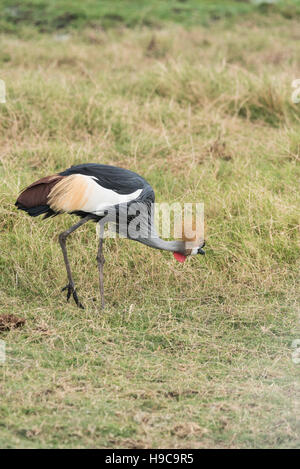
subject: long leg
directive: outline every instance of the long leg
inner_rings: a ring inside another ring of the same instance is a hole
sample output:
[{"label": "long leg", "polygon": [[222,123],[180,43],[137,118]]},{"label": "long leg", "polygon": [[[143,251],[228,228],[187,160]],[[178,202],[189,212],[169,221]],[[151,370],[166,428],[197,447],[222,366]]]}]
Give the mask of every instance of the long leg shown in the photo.
[{"label": "long leg", "polygon": [[67,297],[68,302],[72,292],[72,294],[77,306],[83,309],[83,305],[79,302],[71,272],[70,266],[67,253],[66,244],[66,240],[68,236],[78,228],[84,224],[91,219],[91,216],[87,216],[79,221],[79,222],[72,226],[67,230],[59,235],[59,242],[62,249],[67,273],[69,283],[61,291],[68,290]]},{"label": "long leg", "polygon": [[105,305],[104,298],[104,294],[103,273],[103,268],[105,261],[103,253],[103,244],[104,228],[104,224],[100,222],[99,246],[97,256],[97,261],[99,273],[99,282],[100,286],[101,304],[103,310]]}]

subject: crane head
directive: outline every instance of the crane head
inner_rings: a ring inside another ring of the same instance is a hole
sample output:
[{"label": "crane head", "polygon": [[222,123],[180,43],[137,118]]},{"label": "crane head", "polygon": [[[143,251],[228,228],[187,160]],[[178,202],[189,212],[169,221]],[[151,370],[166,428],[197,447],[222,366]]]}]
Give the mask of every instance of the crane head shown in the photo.
[{"label": "crane head", "polygon": [[[173,254],[176,260],[180,262],[185,262],[186,258],[191,255],[205,255],[205,251],[202,249],[205,245],[205,241],[202,235],[202,230],[196,229],[200,227],[196,226],[195,220],[192,220],[191,223],[182,224],[182,240],[184,244],[183,252],[174,252]],[[199,235],[199,231],[201,232]]]},{"label": "crane head", "polygon": [[188,249],[186,249],[185,254],[179,253],[181,252],[174,252],[173,255],[176,260],[182,263],[184,263],[187,257],[191,255],[196,255],[200,254],[201,255],[205,255],[205,250],[204,252],[203,248],[205,245],[205,241],[203,240],[202,244]]}]

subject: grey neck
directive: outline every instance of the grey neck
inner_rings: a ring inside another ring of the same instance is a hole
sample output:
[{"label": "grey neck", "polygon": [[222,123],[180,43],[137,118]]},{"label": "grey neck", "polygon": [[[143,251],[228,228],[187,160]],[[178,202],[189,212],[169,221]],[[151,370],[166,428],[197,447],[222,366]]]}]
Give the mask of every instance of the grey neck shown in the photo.
[{"label": "grey neck", "polygon": [[180,252],[178,253],[184,254],[186,249],[185,247],[185,243],[181,241],[166,241],[158,237],[150,237],[146,238],[138,238],[135,240],[153,248],[163,250],[175,252]]},{"label": "grey neck", "polygon": [[[148,230],[143,231],[140,235],[132,237],[128,236],[130,239],[134,239],[139,242],[148,246],[156,249],[169,251],[174,252],[178,252],[184,254],[186,250],[185,242],[181,241],[166,241],[160,238],[156,231],[154,223],[152,225],[148,226]],[[144,235],[148,232],[148,236]]]},{"label": "grey neck", "polygon": [[[120,234],[128,238],[139,242],[153,248],[167,251],[178,252],[182,254],[186,253],[186,247],[184,241],[165,241],[159,237],[156,231],[153,214],[150,218],[147,205],[143,204],[138,204],[141,210],[141,214],[137,217],[141,228],[139,232],[130,229],[130,225],[127,224],[127,213],[128,209],[127,204],[119,204],[119,218],[118,229]],[[105,217],[104,224],[108,221],[115,221],[114,217],[110,220],[109,215]],[[123,215],[125,218],[125,223],[121,222]],[[113,212],[114,216],[115,212]]]}]

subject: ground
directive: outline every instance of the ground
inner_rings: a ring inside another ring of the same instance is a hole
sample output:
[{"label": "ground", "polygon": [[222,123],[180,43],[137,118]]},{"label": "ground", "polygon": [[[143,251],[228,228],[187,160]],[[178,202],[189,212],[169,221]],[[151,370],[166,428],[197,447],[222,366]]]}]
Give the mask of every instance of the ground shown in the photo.
[{"label": "ground", "polygon": [[[289,448],[299,446],[297,415],[299,408],[299,367],[292,359],[292,342],[299,337],[299,154],[300,105],[292,102],[292,80],[300,78],[298,46],[300,37],[298,17],[273,10],[267,14],[255,11],[232,18],[208,19],[207,25],[164,22],[154,25],[135,24],[131,29],[121,24],[106,28],[92,24],[53,31],[53,23],[43,31],[20,21],[20,30],[8,19],[0,39],[0,75],[7,87],[6,104],[0,104],[0,208],[0,313],[26,317],[25,327],[0,333],[6,345],[6,362],[0,365],[0,447],[89,448]],[[78,294],[86,309],[80,310],[60,292],[67,279],[57,235],[76,220],[68,214],[45,221],[28,217],[13,206],[19,191],[34,180],[86,161],[114,164],[134,170],[144,176],[155,189],[157,202],[205,202],[206,256],[197,256],[180,265],[172,256],[123,239],[105,241],[105,293],[108,307],[101,312],[96,261],[97,239],[94,224],[87,225],[67,239]]]}]

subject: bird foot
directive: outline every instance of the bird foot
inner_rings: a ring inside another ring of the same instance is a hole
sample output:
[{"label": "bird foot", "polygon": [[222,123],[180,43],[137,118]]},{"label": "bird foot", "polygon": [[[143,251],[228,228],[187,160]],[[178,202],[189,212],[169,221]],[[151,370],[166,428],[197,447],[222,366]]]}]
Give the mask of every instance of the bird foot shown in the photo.
[{"label": "bird foot", "polygon": [[76,304],[79,308],[84,309],[84,307],[80,302],[78,298],[76,290],[74,286],[70,284],[68,284],[60,291],[64,292],[63,291],[67,290],[67,301],[69,301],[72,293],[74,300]]}]

